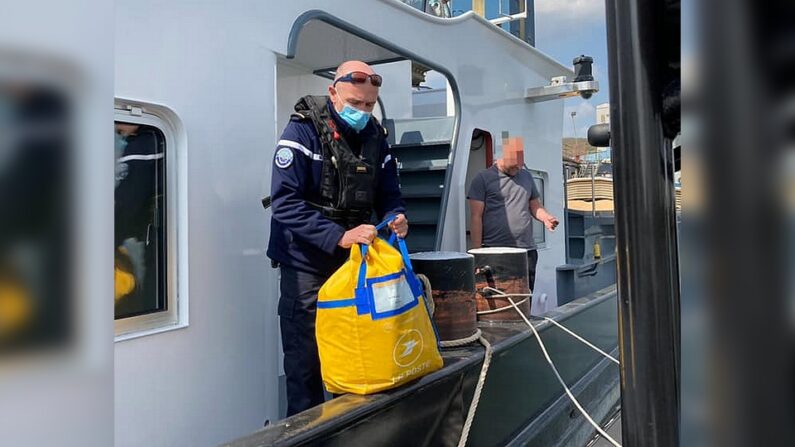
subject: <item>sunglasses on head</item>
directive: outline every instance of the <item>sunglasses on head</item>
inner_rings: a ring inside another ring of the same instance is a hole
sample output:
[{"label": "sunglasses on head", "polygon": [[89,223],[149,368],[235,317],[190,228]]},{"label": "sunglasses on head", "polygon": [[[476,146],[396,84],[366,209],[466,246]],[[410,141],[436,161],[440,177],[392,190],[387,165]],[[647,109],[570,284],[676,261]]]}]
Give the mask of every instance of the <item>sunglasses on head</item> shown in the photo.
[{"label": "sunglasses on head", "polygon": [[383,79],[380,75],[376,74],[369,74],[359,71],[355,71],[347,74],[341,77],[334,81],[333,86],[340,82],[348,82],[354,84],[360,84],[364,83],[369,79],[371,84],[376,87],[381,87]]}]

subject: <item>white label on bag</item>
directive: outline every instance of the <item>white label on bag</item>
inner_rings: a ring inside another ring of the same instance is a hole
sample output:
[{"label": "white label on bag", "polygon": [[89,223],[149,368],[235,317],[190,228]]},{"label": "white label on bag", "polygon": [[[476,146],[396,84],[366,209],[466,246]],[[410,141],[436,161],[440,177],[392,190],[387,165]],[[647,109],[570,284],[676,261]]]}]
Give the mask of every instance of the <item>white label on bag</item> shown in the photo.
[{"label": "white label on bag", "polygon": [[404,274],[399,277],[391,280],[375,283],[371,285],[375,308],[375,312],[379,314],[397,310],[411,303],[415,298]]}]

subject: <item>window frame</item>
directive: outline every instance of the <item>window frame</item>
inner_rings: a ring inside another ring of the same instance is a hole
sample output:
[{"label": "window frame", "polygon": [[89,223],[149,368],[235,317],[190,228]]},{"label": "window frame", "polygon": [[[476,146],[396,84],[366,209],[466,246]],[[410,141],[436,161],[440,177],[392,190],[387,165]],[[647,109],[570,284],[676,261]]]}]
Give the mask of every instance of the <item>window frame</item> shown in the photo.
[{"label": "window frame", "polygon": [[114,315],[115,342],[117,342],[181,328],[188,327],[187,274],[187,243],[183,241],[186,218],[186,198],[183,175],[184,171],[184,133],[175,114],[165,107],[116,98],[114,106],[114,123],[121,122],[155,127],[162,133],[165,139],[164,171],[166,176],[164,193],[165,197],[166,243],[165,294],[166,310],[129,317],[116,320]]},{"label": "window frame", "polygon": [[[536,184],[536,188],[539,190],[541,205],[545,206],[546,187],[548,182],[549,177],[547,172],[542,170],[534,169],[524,166],[531,174]],[[535,239],[536,235],[535,228],[534,229],[534,240],[537,250],[546,249],[547,247],[547,231],[544,225],[541,223],[541,232],[542,238],[540,241]],[[533,226],[540,222],[533,218]]]}]

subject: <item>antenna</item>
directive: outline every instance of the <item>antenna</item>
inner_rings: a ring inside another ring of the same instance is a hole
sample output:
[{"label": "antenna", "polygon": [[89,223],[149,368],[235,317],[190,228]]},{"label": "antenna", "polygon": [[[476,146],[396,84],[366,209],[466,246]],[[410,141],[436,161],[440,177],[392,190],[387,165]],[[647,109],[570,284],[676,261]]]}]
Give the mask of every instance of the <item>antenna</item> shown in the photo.
[{"label": "antenna", "polygon": [[577,113],[576,111],[572,111],[570,114],[571,116],[573,129],[575,141],[575,146],[576,144],[577,139],[576,130],[575,117]]}]

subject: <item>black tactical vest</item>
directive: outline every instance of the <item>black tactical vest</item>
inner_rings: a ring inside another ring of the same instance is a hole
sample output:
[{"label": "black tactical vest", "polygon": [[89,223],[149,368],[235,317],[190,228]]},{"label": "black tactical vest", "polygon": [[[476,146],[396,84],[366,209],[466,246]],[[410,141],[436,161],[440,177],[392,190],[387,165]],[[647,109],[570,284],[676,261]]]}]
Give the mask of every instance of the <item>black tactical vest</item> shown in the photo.
[{"label": "black tactical vest", "polygon": [[378,129],[375,135],[362,141],[360,154],[356,156],[339,132],[328,108],[328,96],[305,96],[296,103],[294,116],[300,119],[311,119],[321,142],[323,160],[320,189],[320,203],[309,203],[326,217],[349,229],[370,222],[375,196],[380,151],[386,135],[384,129],[372,118]]}]

